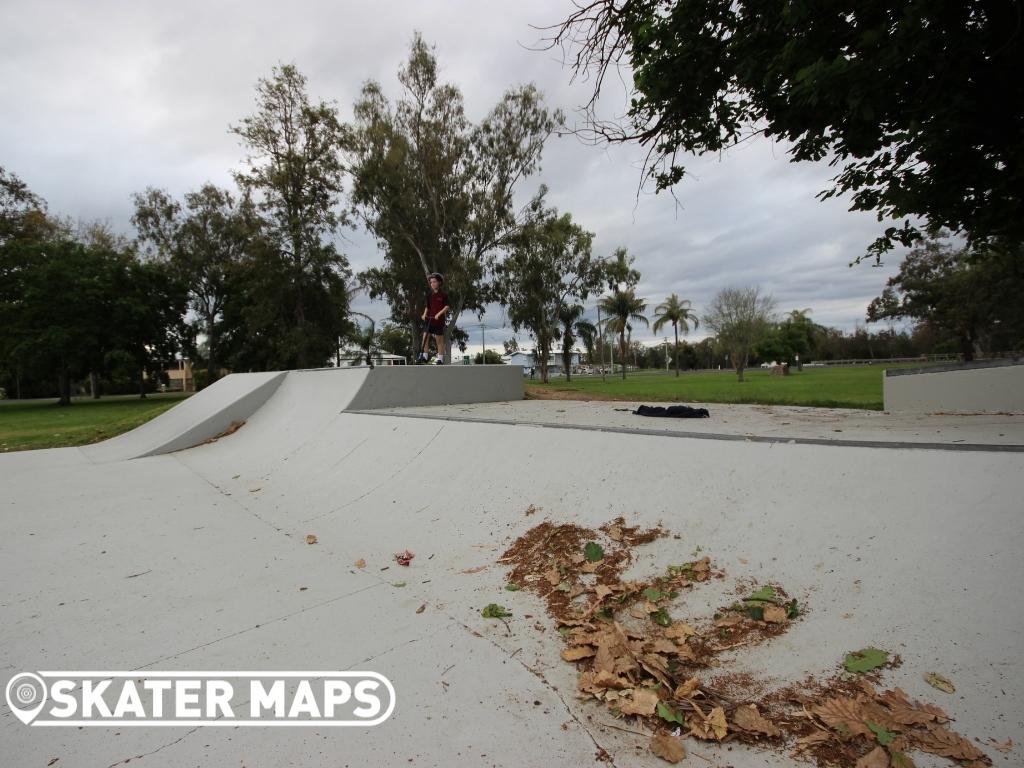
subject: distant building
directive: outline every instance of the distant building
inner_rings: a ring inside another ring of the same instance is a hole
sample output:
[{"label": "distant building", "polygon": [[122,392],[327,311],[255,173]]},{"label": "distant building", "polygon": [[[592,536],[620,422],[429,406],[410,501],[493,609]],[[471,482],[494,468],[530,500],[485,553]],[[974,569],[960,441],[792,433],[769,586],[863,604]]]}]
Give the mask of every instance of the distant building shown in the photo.
[{"label": "distant building", "polygon": [[[384,352],[378,351],[373,351],[371,355],[374,365],[381,366],[405,365],[409,363],[405,357]],[[339,367],[346,367],[366,365],[366,356],[364,352],[358,352],[350,350],[342,352],[340,359]]]},{"label": "distant building", "polygon": [[177,361],[177,367],[170,367],[165,370],[168,378],[167,391],[195,392],[195,384],[191,360],[186,359]]},{"label": "distant building", "polygon": [[[510,354],[504,355],[502,358],[505,363],[511,365],[521,365],[524,369],[524,373],[528,375],[530,369],[534,367],[539,368],[539,360],[535,358],[534,350],[518,350]],[[560,350],[549,355],[548,366],[549,375],[564,375],[563,364],[563,356]],[[573,349],[570,356],[570,364],[574,370],[581,364],[582,352]]]}]

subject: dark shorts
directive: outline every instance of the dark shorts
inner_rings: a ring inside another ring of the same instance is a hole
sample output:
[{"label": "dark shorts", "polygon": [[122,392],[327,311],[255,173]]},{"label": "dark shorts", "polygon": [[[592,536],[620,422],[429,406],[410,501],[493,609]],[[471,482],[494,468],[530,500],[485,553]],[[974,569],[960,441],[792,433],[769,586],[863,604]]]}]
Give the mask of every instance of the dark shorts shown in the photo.
[{"label": "dark shorts", "polygon": [[427,332],[432,335],[439,336],[444,336],[444,325],[441,323],[430,322],[432,323],[428,323]]}]

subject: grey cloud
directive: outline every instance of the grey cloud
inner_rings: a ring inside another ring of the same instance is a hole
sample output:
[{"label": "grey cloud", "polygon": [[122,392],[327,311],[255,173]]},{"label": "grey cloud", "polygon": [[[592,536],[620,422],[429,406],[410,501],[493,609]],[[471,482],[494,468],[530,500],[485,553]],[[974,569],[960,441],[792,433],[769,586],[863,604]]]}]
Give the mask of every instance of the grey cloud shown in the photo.
[{"label": "grey cloud", "polygon": [[[392,95],[398,91],[395,73],[417,28],[438,48],[442,77],[462,87],[469,116],[479,120],[509,86],[532,80],[575,123],[574,108],[589,96],[589,83],[572,83],[557,51],[531,51],[545,34],[529,26],[558,22],[570,5],[536,0],[502,5],[461,0],[446,3],[226,2],[131,3],[43,0],[37,3],[5,4],[0,11],[0,94],[6,118],[0,123],[0,163],[22,176],[59,213],[87,219],[102,219],[129,233],[130,194],[152,184],[180,194],[209,180],[227,186],[244,153],[227,127],[252,110],[255,82],[279,62],[295,62],[308,78],[314,98],[336,101],[344,119],[365,79],[378,79]],[[644,149],[634,146],[592,147],[570,136],[552,140],[546,149],[542,172],[519,189],[519,201],[524,203],[542,181],[550,187],[550,201],[596,234],[596,251],[609,255],[619,245],[630,248],[644,277],[639,288],[652,307],[673,290],[694,301],[699,312],[724,285],[758,283],[777,297],[781,309],[811,306],[818,321],[849,328],[862,319],[867,301],[879,292],[899,261],[895,257],[882,269],[846,266],[876,235],[880,226],[872,216],[850,214],[842,201],[819,202],[813,198],[835,172],[823,165],[789,163],[783,147],[759,140],[717,157],[693,158],[675,197],[637,192]],[[339,241],[357,269],[379,260],[376,243],[364,233],[349,232]],[[600,107],[605,115],[622,111],[625,103],[621,87],[613,78]],[[488,312],[489,344],[512,334],[499,328],[501,312]],[[361,298],[360,307],[381,318],[387,309]]]}]

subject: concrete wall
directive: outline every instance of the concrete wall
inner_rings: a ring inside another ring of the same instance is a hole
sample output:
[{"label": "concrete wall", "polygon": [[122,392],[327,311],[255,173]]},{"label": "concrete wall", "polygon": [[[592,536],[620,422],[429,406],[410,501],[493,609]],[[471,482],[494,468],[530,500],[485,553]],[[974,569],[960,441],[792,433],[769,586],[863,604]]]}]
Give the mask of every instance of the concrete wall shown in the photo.
[{"label": "concrete wall", "polygon": [[1000,364],[982,364],[974,366],[900,371],[887,371],[884,381],[884,408],[889,411],[932,413],[941,412],[1024,412],[1024,363]]},{"label": "concrete wall", "polygon": [[486,366],[401,366],[379,367],[369,371],[365,382],[348,406],[347,410],[367,410],[391,407],[490,402],[524,399],[523,370],[521,366],[505,365]]}]

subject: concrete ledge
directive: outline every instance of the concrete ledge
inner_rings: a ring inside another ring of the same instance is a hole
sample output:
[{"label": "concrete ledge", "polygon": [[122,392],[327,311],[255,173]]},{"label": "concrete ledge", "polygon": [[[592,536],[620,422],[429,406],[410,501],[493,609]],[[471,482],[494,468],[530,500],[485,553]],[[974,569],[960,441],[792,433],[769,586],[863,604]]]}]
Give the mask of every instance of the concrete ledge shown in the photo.
[{"label": "concrete ledge", "polygon": [[246,420],[270,398],[287,375],[284,371],[230,374],[139,427],[116,437],[79,449],[93,462],[100,463],[142,457],[184,449],[198,444],[225,431],[233,422]]},{"label": "concrete ledge", "polygon": [[392,407],[492,402],[523,399],[524,394],[522,366],[494,365],[489,366],[380,366],[369,371],[365,382],[350,402],[346,410],[369,410]]},{"label": "concrete ledge", "polygon": [[884,376],[884,406],[886,411],[929,413],[941,412],[960,413],[1024,412],[1024,363],[1000,363],[950,369],[945,367],[941,370],[921,369],[914,375],[888,375]]},{"label": "concrete ledge", "polygon": [[1007,358],[1003,359],[997,359],[924,366],[920,367],[885,369],[885,377],[938,373],[978,369],[1019,365],[1023,362],[1020,358]]}]

